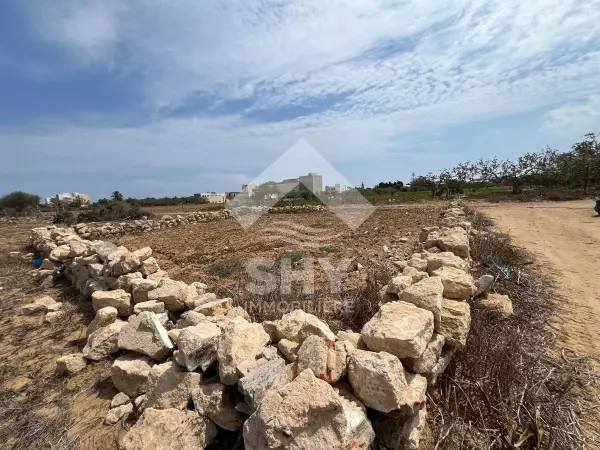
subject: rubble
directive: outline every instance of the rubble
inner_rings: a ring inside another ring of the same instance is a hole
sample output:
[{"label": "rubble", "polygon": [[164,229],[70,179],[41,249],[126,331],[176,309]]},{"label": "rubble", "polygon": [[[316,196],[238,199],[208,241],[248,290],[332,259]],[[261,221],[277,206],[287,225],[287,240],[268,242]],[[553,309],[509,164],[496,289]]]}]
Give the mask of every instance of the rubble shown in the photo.
[{"label": "rubble", "polygon": [[[66,355],[57,361],[57,373],[70,376],[84,369],[89,360],[98,361],[126,350],[113,361],[110,378],[119,393],[113,397],[104,422],[108,425],[140,417],[119,443],[122,450],[206,448],[216,436],[219,428],[231,432],[242,429],[246,449],[368,449],[375,440],[390,448],[418,449],[427,413],[425,406],[427,388],[434,386],[456,352],[466,344],[470,328],[470,305],[465,300],[476,296],[477,307],[505,315],[513,310],[509,297],[490,293],[491,281],[488,276],[475,283],[468,271],[470,267],[468,235],[472,232],[461,207],[454,205],[445,211],[440,227],[425,228],[420,232],[418,252],[398,254],[395,244],[390,251],[390,265],[399,271],[382,290],[380,310],[360,330],[332,332],[326,322],[297,308],[276,320],[253,324],[248,313],[230,298],[217,298],[201,281],[189,284],[169,278],[148,247],[133,251],[95,238],[116,236],[125,232],[144,232],[183,224],[214,220],[232,214],[228,212],[197,213],[121,223],[79,224],[73,228],[45,227],[32,229],[31,244],[43,259],[42,268],[31,272],[45,283],[62,272],[97,311],[86,332],[87,342],[81,354]],[[46,320],[55,322],[63,319],[61,304],[50,298],[23,307],[28,314],[45,314]]]}]

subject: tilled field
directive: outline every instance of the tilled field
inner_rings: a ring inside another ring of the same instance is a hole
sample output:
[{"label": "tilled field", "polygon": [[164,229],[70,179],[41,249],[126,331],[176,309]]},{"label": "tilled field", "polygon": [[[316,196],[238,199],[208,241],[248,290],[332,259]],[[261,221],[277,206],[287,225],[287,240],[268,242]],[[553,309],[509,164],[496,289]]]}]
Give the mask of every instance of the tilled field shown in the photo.
[{"label": "tilled field", "polygon": [[[168,271],[171,278],[188,282],[202,281],[212,289],[233,284],[243,277],[247,263],[256,258],[275,260],[288,256],[295,262],[303,258],[326,259],[336,268],[343,259],[351,258],[366,269],[393,260],[403,258],[405,253],[411,252],[417,240],[420,228],[434,224],[438,217],[441,205],[430,202],[426,204],[414,204],[403,206],[380,207],[356,230],[350,229],[333,214],[310,213],[296,214],[276,214],[264,216],[248,230],[244,230],[234,219],[192,225],[120,238],[118,243],[132,249],[150,246],[163,269]],[[315,289],[319,290],[328,279],[316,262]],[[354,285],[353,279],[361,277],[361,271],[348,271],[347,286]]]},{"label": "tilled field", "polygon": [[[85,342],[85,330],[94,315],[90,301],[82,300],[66,282],[45,291],[28,275],[29,266],[18,257],[8,255],[12,251],[22,251],[32,227],[44,225],[27,222],[0,226],[0,381],[2,394],[0,398],[0,439],[6,449],[36,449],[40,448],[75,449],[116,449],[118,439],[125,430],[122,424],[111,427],[103,425],[110,401],[116,392],[110,381],[111,360],[89,365],[86,370],[68,379],[58,377],[53,373],[56,358],[67,354],[80,352]],[[428,203],[378,209],[358,230],[351,230],[332,214],[277,214],[264,217],[247,232],[234,219],[180,227],[134,236],[124,236],[118,241],[132,250],[149,245],[162,268],[168,271],[172,278],[190,282],[201,281],[213,288],[221,288],[223,296],[244,278],[246,262],[257,257],[276,259],[288,255],[293,262],[308,258],[328,258],[334,267],[344,258],[352,258],[364,268],[348,270],[345,285],[352,286],[363,283],[368,270],[412,250],[420,228],[434,223],[438,217],[441,204]],[[50,295],[65,304],[66,319],[54,324],[44,323],[43,316],[26,317],[20,314],[20,308],[41,295]],[[327,276],[316,272],[316,289],[324,289],[328,286]]]}]

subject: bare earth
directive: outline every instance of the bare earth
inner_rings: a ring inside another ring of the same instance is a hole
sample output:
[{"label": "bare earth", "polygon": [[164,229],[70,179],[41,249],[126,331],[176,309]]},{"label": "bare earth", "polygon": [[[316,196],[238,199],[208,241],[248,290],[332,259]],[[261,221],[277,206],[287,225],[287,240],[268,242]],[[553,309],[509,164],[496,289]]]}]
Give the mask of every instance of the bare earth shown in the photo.
[{"label": "bare earth", "polygon": [[596,215],[593,209],[593,200],[550,203],[523,203],[475,204],[475,208],[485,213],[495,221],[497,228],[510,234],[516,244],[535,254],[555,280],[560,293],[564,295],[565,306],[554,322],[558,337],[564,346],[582,356],[592,357],[597,373],[600,373],[600,275],[598,271],[600,267],[600,216]]}]

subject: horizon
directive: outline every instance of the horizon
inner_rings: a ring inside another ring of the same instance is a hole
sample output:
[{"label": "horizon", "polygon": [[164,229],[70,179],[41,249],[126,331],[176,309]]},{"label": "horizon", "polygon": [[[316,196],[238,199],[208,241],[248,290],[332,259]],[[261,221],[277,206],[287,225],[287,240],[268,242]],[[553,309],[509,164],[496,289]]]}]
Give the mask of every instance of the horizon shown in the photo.
[{"label": "horizon", "polygon": [[409,182],[411,173],[426,174],[481,157],[511,158],[549,146],[564,151],[600,124],[600,48],[599,3],[594,0],[526,3],[506,0],[492,4],[478,0],[456,0],[444,3],[351,0],[346,2],[232,1],[225,6],[219,1],[164,3],[157,0],[6,1],[0,7],[0,36],[6,44],[0,51],[0,128],[0,194],[21,190],[47,198],[63,192],[83,192],[96,199],[109,197],[115,189],[133,198],[185,196],[205,192],[237,192],[303,138],[347,179],[350,186],[372,186],[387,179]]}]

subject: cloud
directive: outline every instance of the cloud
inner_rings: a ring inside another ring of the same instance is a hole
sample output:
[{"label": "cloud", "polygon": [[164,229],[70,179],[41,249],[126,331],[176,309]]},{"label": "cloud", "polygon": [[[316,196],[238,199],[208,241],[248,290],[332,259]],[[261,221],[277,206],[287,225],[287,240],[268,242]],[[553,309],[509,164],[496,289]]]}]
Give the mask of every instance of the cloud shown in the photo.
[{"label": "cloud", "polygon": [[[373,171],[389,170],[388,159],[401,152],[416,161],[420,147],[413,135],[562,104],[546,116],[546,129],[566,129],[586,119],[585,108],[597,108],[600,85],[600,53],[599,0],[532,1],[510,0],[452,0],[441,2],[411,0],[306,0],[300,3],[289,0],[180,0],[174,3],[161,0],[52,1],[32,0],[22,3],[39,42],[71,56],[71,72],[100,68],[134,76],[143,93],[143,103],[135,106],[146,119],[136,126],[119,126],[109,119],[86,128],[68,121],[0,130],[0,146],[20,149],[8,155],[0,174],[23,167],[94,174],[132,174],[130,183],[146,183],[156,171],[196,170],[200,173],[232,174],[238,180],[251,178],[299,139],[303,137],[335,164],[368,164]],[[461,154],[443,155],[443,143],[428,152],[429,161],[461,158]],[[570,103],[592,95],[586,107]],[[199,97],[203,99],[203,108],[193,108]],[[185,175],[190,186],[200,179]]]},{"label": "cloud", "polygon": [[592,95],[585,101],[565,104],[552,110],[546,114],[542,130],[548,134],[567,136],[571,137],[578,136],[582,136],[587,133],[600,131],[598,128],[600,123],[600,95]]}]

